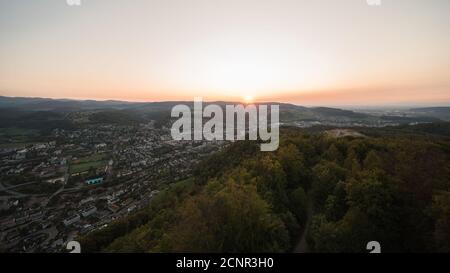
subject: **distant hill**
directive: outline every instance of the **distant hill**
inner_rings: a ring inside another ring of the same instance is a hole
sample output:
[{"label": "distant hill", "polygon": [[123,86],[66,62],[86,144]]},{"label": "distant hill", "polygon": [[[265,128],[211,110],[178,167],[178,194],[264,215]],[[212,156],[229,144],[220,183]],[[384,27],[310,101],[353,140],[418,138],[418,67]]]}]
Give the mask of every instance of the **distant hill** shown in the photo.
[{"label": "distant hill", "polygon": [[334,108],[322,107],[315,107],[317,108],[312,108],[312,110],[315,114],[325,116],[341,117],[354,118],[360,119],[362,118],[366,118],[370,117],[370,115],[361,113],[354,112],[354,111],[338,109]]},{"label": "distant hill", "polygon": [[[193,101],[138,102],[115,101],[111,100],[105,101],[35,98],[11,97],[0,96],[0,127],[7,127],[13,124],[29,127],[37,127],[42,126],[46,128],[60,124],[67,126],[72,122],[76,124],[89,123],[117,123],[124,124],[144,122],[154,119],[160,126],[170,120],[170,112],[173,106],[183,104],[193,107]],[[341,124],[345,123],[354,124],[368,124],[389,123],[404,124],[428,122],[436,122],[450,120],[450,107],[434,107],[409,109],[407,117],[386,115],[380,116],[335,108],[325,107],[305,107],[287,103],[265,102],[264,104],[277,104],[280,108],[280,121],[286,124],[298,122],[316,122],[326,124]],[[229,104],[236,104],[240,102],[213,101],[215,102],[205,102],[204,106],[208,104],[216,104],[224,108]],[[37,123],[32,123],[37,118],[32,116],[29,120],[23,120],[24,116],[31,115],[39,111],[41,118]],[[43,112],[47,112],[47,119],[44,116]]]},{"label": "distant hill", "polygon": [[122,110],[104,110],[106,111],[102,111],[96,112],[89,116],[89,120],[91,123],[122,124],[136,124],[142,122],[143,120],[136,115],[132,113]]},{"label": "distant hill", "polygon": [[389,115],[384,115],[380,117],[381,118],[379,119],[392,121],[400,123],[405,123],[424,122],[437,122],[441,121],[439,118],[430,116],[424,116],[420,115],[413,117],[392,116]]},{"label": "distant hill", "polygon": [[122,109],[138,104],[134,103],[119,101],[111,101],[113,100],[106,101],[84,100],[55,99],[41,98],[7,97],[0,96],[0,108],[15,108],[28,111],[56,111],[65,112],[85,110],[101,109],[108,108]]},{"label": "distant hill", "polygon": [[450,121],[450,107],[428,107],[424,108],[416,108],[410,109],[410,111],[421,115],[424,115],[437,118],[448,121]]},{"label": "distant hill", "polygon": [[[155,102],[133,102],[111,101],[77,100],[36,98],[4,97],[0,96],[0,109],[5,108],[11,109],[12,108],[25,111],[47,111],[68,112],[90,110],[114,109],[115,110],[129,110],[138,113],[152,113],[171,110],[173,106],[180,104],[185,104],[193,108],[193,101],[177,101]],[[280,111],[282,116],[290,117],[295,119],[302,118],[307,119],[319,116],[323,118],[326,117],[332,117],[364,118],[368,115],[342,109],[321,107],[313,108],[309,108],[285,103],[267,102],[266,104],[276,104],[280,105]],[[205,102],[204,105],[209,104],[216,104],[223,107],[228,104],[236,104],[239,102],[214,101],[212,102]]]},{"label": "distant hill", "polygon": [[9,108],[0,109],[0,128],[4,128],[13,127],[31,129],[46,130],[50,130],[56,128],[68,129],[72,128],[72,123],[66,119],[64,114],[53,111],[33,111],[33,112],[21,110],[15,108],[7,109]]}]

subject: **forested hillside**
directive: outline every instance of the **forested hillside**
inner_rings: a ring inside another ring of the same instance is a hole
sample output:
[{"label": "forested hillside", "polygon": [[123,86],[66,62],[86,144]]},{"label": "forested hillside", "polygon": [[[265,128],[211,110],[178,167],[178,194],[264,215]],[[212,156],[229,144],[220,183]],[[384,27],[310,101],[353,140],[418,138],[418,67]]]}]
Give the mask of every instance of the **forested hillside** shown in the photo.
[{"label": "forested hillside", "polygon": [[[200,164],[191,179],[172,184],[155,197],[148,208],[80,239],[84,251],[134,252],[290,252],[295,248],[302,233],[307,232],[308,250],[312,252],[366,252],[366,243],[375,240],[381,243],[383,252],[427,252],[450,251],[450,142],[447,136],[430,135],[428,126],[425,134],[412,135],[415,130],[408,129],[403,134],[401,129],[368,134],[362,137],[337,137],[319,132],[309,133],[295,129],[282,130],[280,149],[272,153],[260,152],[257,143],[247,142],[238,142]],[[309,227],[305,228],[308,206],[314,207]]]}]

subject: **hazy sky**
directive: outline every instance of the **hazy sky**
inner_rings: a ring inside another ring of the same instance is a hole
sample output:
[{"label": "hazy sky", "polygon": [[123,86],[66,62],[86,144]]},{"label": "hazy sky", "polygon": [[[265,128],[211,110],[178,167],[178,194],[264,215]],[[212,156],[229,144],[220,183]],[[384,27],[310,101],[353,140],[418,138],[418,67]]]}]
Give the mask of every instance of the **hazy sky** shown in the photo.
[{"label": "hazy sky", "polygon": [[65,0],[0,0],[0,95],[69,98],[113,99],[146,101],[177,100],[192,100],[195,95],[208,100],[237,100],[249,95],[260,101],[281,101],[307,105],[341,105],[450,104],[450,0],[382,0],[381,6],[369,6],[365,0],[141,0],[81,0],[81,6],[69,6]]}]

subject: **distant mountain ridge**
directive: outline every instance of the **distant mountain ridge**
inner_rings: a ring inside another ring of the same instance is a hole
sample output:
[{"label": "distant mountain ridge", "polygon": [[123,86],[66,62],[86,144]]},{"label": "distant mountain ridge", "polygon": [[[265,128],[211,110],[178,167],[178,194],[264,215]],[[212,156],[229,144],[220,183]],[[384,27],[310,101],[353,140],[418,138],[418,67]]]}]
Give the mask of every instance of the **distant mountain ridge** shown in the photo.
[{"label": "distant mountain ridge", "polygon": [[[193,107],[193,101],[134,102],[111,100],[104,101],[38,98],[10,97],[0,96],[0,127],[20,126],[34,128],[52,128],[56,126],[70,127],[75,124],[90,123],[98,124],[103,123],[130,124],[145,122],[154,120],[162,124],[170,120],[170,113],[173,106],[183,104]],[[409,109],[409,116],[395,116],[385,115],[381,116],[329,107],[306,107],[287,103],[265,102],[256,104],[277,104],[280,108],[280,121],[285,124],[305,126],[301,123],[325,123],[329,125],[337,125],[341,126],[347,124],[351,126],[361,124],[371,124],[376,126],[381,123],[388,123],[405,124],[419,122],[438,122],[442,120],[450,120],[450,107],[434,107]],[[241,102],[211,101],[203,104],[216,104],[224,108],[228,104],[237,104]]]},{"label": "distant mountain ridge", "polygon": [[111,107],[118,108],[125,108],[134,103],[129,102],[109,100],[107,101],[85,100],[60,99],[42,98],[9,97],[8,97],[0,96],[0,108],[18,108],[23,110],[34,111],[53,111],[57,110],[64,111],[69,111],[75,109],[86,109],[107,108]]},{"label": "distant mountain ridge", "polygon": [[[89,110],[113,109],[120,110],[155,111],[168,110],[178,104],[185,104],[192,107],[194,101],[172,101],[150,102],[134,102],[111,100],[104,101],[88,100],[57,99],[43,98],[8,97],[0,96],[0,108],[6,108],[24,111],[58,111],[65,112]],[[320,107],[314,107],[310,108],[287,103],[269,102],[259,102],[255,105],[266,104],[270,105],[275,104],[279,105],[281,111],[299,111],[308,112],[308,114],[345,116],[352,117],[366,117],[366,114],[357,113],[349,110],[344,110],[336,108]],[[242,102],[222,101],[206,101],[203,105],[216,104],[220,106],[224,106],[228,104],[237,104]]]},{"label": "distant mountain ridge", "polygon": [[441,119],[449,121],[450,119],[450,106],[448,107],[430,107],[418,108],[414,108],[410,109],[410,111],[421,115],[424,115]]}]

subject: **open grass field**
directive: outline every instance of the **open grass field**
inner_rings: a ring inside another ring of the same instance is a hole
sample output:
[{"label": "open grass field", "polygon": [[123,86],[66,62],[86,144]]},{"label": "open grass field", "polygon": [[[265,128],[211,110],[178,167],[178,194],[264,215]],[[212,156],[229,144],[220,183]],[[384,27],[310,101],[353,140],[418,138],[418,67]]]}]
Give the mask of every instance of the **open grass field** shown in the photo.
[{"label": "open grass field", "polygon": [[77,160],[72,162],[70,166],[70,174],[73,174],[87,171],[92,168],[94,168],[94,169],[106,166],[107,162],[107,155],[103,154],[94,154],[94,155],[86,157],[80,158]]}]

